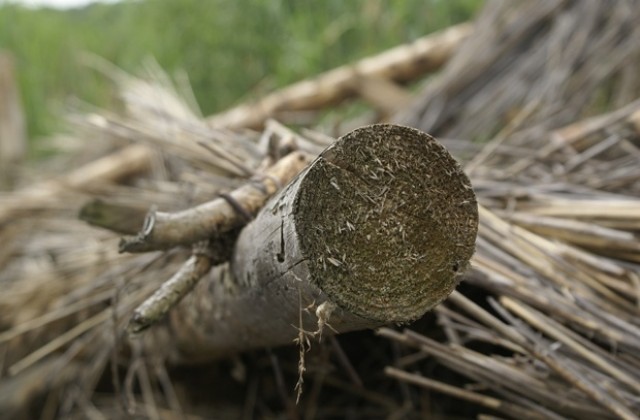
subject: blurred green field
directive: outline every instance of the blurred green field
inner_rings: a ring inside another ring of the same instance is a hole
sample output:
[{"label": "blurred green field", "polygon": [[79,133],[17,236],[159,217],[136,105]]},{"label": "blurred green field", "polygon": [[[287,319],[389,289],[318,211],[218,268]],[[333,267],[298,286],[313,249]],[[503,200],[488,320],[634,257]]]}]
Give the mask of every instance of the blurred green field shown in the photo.
[{"label": "blurred green field", "polygon": [[82,52],[91,52],[103,57],[128,71],[135,72],[146,57],[153,56],[171,75],[183,69],[188,75],[204,115],[216,112],[243,100],[347,62],[369,55],[400,43],[410,41],[430,32],[470,18],[481,5],[482,0],[361,0],[353,1],[335,0],[313,1],[279,0],[138,0],[109,5],[97,4],[81,9],[64,10],[46,9],[29,9],[15,5],[0,5],[0,49],[10,50],[15,57],[30,139],[40,137],[57,129],[59,118],[58,112],[69,98],[77,97],[96,105],[107,106],[114,100],[108,79],[82,64]]}]

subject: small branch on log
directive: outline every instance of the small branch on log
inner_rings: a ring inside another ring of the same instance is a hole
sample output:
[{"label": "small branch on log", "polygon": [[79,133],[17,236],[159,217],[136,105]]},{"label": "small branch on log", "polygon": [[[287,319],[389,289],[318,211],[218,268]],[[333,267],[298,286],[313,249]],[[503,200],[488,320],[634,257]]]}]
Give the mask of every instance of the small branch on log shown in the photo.
[{"label": "small branch on log", "polygon": [[190,209],[174,213],[157,212],[152,210],[147,216],[143,228],[136,236],[122,238],[120,245],[120,252],[145,252],[166,249],[177,246],[193,244],[200,241],[213,238],[244,225],[257,213],[267,200],[283,185],[290,181],[295,175],[299,173],[310,160],[307,154],[295,152],[286,156],[266,171],[262,179],[253,181],[235,190],[223,198],[218,198]]},{"label": "small branch on log", "polygon": [[[264,207],[255,220],[245,227],[238,238],[229,270],[224,266],[217,269],[171,313],[172,330],[184,361],[204,360],[249,349],[292,343],[301,330],[312,331],[324,324],[322,307],[333,308],[326,333],[338,333],[417,319],[448,296],[455,287],[474,250],[478,219],[476,199],[468,179],[448,152],[430,136],[411,128],[389,125],[373,125],[353,131],[328,148],[303,172]],[[306,308],[300,326],[300,308]]]},{"label": "small branch on log", "polygon": [[172,277],[167,281],[151,296],[136,308],[129,322],[127,329],[129,333],[137,333],[141,332],[160,320],[193,289],[196,285],[209,271],[213,266],[221,264],[230,259],[233,246],[240,232],[240,227],[221,237],[216,241],[207,241],[194,245],[192,255]]},{"label": "small branch on log", "polygon": [[337,103],[354,94],[357,90],[359,77],[376,77],[394,81],[406,81],[414,79],[429,71],[437,70],[446,62],[460,44],[472,31],[471,24],[460,24],[417,40],[412,43],[399,46],[375,56],[366,58],[354,64],[336,68],[313,79],[300,82],[273,93],[254,103],[244,104],[223,113],[209,117],[208,122],[214,127],[241,128],[260,128],[268,118],[274,117],[279,112],[318,109]]},{"label": "small branch on log", "polygon": [[107,202],[101,199],[93,199],[84,205],[80,210],[78,217],[91,225],[101,227],[122,234],[135,235],[140,227],[144,222],[146,213],[146,209],[129,205],[124,205]]},{"label": "small branch on log", "polygon": [[139,333],[158,321],[183,298],[210,269],[212,265],[210,257],[203,253],[194,253],[173,276],[160,287],[152,296],[148,298],[135,310],[127,328],[129,333]]}]

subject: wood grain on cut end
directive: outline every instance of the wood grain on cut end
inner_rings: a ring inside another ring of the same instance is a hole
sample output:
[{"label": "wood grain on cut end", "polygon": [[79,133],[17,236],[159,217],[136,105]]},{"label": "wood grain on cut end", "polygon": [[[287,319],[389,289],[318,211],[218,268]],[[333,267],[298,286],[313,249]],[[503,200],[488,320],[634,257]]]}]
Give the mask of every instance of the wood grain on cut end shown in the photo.
[{"label": "wood grain on cut end", "polygon": [[459,166],[442,145],[429,135],[411,128],[393,125],[374,125],[358,129],[348,134],[322,153],[302,180],[293,213],[302,253],[308,263],[311,281],[340,307],[363,318],[384,322],[404,322],[416,319],[447,297],[454,289],[459,275],[466,267],[474,251],[478,222],[477,202],[469,181]]}]

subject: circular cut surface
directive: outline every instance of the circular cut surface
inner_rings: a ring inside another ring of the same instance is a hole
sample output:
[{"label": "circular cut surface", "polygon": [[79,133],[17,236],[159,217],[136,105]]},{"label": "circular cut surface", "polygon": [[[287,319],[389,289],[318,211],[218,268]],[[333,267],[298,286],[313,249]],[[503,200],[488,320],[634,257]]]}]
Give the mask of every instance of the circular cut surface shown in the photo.
[{"label": "circular cut surface", "polygon": [[308,263],[312,282],[325,292],[331,300],[344,309],[368,319],[385,322],[404,322],[416,319],[448,296],[457,284],[456,277],[466,268],[473,253],[478,225],[477,203],[468,178],[443,146],[430,136],[412,128],[384,124],[364,127],[345,135],[321,154],[304,177],[294,208],[294,216],[303,255]]}]

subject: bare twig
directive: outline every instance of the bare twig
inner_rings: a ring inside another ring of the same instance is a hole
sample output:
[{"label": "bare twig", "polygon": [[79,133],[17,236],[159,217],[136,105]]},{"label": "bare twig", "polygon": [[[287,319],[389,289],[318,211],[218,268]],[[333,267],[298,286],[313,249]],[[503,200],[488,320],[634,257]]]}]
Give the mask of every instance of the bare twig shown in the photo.
[{"label": "bare twig", "polygon": [[400,46],[376,56],[364,59],[354,64],[338,68],[319,76],[315,79],[303,81],[271,94],[253,104],[244,104],[220,114],[209,117],[209,123],[214,127],[222,127],[239,128],[243,127],[260,128],[267,119],[282,111],[286,111],[322,108],[336,103],[345,98],[352,95],[356,88],[358,79],[361,75],[367,77],[382,77],[388,79],[401,81],[410,79],[440,67],[450,56],[455,49],[470,33],[472,28],[467,24],[462,24],[417,40],[410,44]]},{"label": "bare twig", "polygon": [[[123,238],[120,244],[120,252],[145,252],[190,244],[222,235],[247,223],[246,217],[229,203],[230,199],[218,198],[217,199],[177,213],[152,212],[148,215],[144,226],[137,236]],[[268,198],[300,172],[310,160],[309,156],[299,152],[294,152],[279,161],[265,172],[265,176],[261,179],[257,179],[235,190],[228,195],[233,200],[248,214],[255,215],[264,204]]]},{"label": "bare twig", "polygon": [[183,266],[150,297],[143,302],[134,312],[130,320],[127,330],[131,333],[138,333],[146,329],[164,317],[168,311],[172,308],[188,293],[194,288],[196,284],[210,269],[212,265],[212,258],[203,252],[196,252],[185,262]]}]

